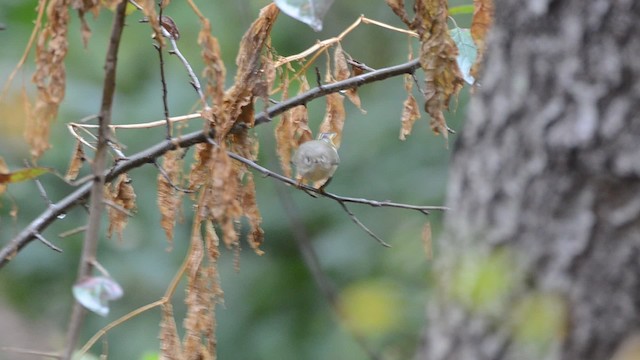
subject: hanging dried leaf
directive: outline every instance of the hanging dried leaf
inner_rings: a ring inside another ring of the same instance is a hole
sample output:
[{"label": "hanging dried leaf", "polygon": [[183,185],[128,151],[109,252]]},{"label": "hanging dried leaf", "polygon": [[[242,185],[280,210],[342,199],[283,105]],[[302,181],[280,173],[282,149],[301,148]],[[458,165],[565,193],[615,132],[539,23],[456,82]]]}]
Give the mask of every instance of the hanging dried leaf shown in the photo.
[{"label": "hanging dried leaf", "polygon": [[143,8],[142,11],[145,15],[145,19],[150,23],[153,33],[153,38],[162,46],[164,46],[164,38],[160,29],[159,17],[155,8],[156,4],[156,0],[138,0],[137,3]]},{"label": "hanging dried leaf", "polygon": [[205,242],[208,253],[209,258],[213,260],[217,260],[220,254],[219,249],[219,238],[213,225],[212,221],[207,221],[205,225]]},{"label": "hanging dried leaf", "polygon": [[424,226],[422,230],[422,240],[425,253],[428,260],[432,260],[433,258],[433,252],[432,235],[431,226],[429,221],[427,221]]},{"label": "hanging dried leaf", "polygon": [[424,71],[426,87],[425,92],[425,110],[431,117],[430,125],[433,132],[442,136],[447,140],[448,136],[448,127],[444,117],[443,110],[448,108],[451,97],[459,92],[463,85],[462,75],[457,65],[457,49],[449,33],[447,26],[447,0],[428,0],[423,2],[416,2],[416,18],[414,22],[421,41],[420,58],[421,66]]},{"label": "hanging dried leaf", "polygon": [[[293,110],[291,110],[283,113],[275,129],[276,149],[284,176],[288,177],[292,177],[291,156],[294,141],[294,131],[292,117]],[[283,86],[282,101],[288,100],[288,93],[289,83],[288,78],[285,74],[283,81]]]},{"label": "hanging dried leaf", "polygon": [[412,128],[416,120],[420,118],[421,115],[416,100],[412,94],[409,94],[407,98],[403,104],[402,119],[401,120],[402,126],[399,137],[402,141],[406,140],[406,137],[411,134]]},{"label": "hanging dried leaf", "polygon": [[222,58],[219,43],[216,37],[211,34],[211,24],[207,18],[201,16],[200,19],[202,26],[198,36],[198,43],[201,47],[201,55],[204,61],[204,65],[203,76],[206,83],[205,93],[212,99],[214,105],[221,105],[223,100],[226,71]]},{"label": "hanging dried leaf", "polygon": [[334,144],[339,148],[341,142],[342,132],[346,116],[344,105],[344,97],[337,93],[333,93],[326,96],[326,110],[324,119],[320,127],[320,133],[336,133],[336,136],[333,140]]},{"label": "hanging dried leaf", "polygon": [[[351,77],[350,68],[345,54],[339,42],[335,48],[334,57],[334,77],[336,81],[341,81],[347,79]],[[350,101],[364,114],[367,112],[361,108],[361,101],[359,97],[357,92],[357,88],[353,87],[355,88],[350,88],[345,91],[345,94]]]},{"label": "hanging dried leaf", "polygon": [[390,6],[392,10],[408,27],[412,28],[412,22],[409,20],[408,15],[405,8],[404,1],[402,0],[386,0],[386,3]]},{"label": "hanging dried leaf", "polygon": [[33,112],[28,112],[25,127],[25,138],[30,147],[32,157],[39,158],[50,146],[48,141],[51,123],[57,116],[58,108],[65,95],[66,77],[64,62],[68,46],[67,36],[69,17],[68,8],[69,0],[51,0],[48,5],[46,11],[48,21],[38,36],[36,48],[36,70],[31,80],[37,87],[37,95]]},{"label": "hanging dried leaf", "polygon": [[493,22],[494,7],[493,0],[474,0],[474,10],[471,27],[471,35],[478,51],[476,60],[471,70],[471,75],[475,78],[477,78],[480,65],[482,64],[485,47],[485,40],[488,32]]},{"label": "hanging dried leaf", "polygon": [[[308,110],[306,106],[301,105],[296,107],[291,110],[292,114],[292,120],[294,135],[294,142],[292,145],[296,150],[298,146],[303,143],[313,139],[312,132],[308,124]],[[299,95],[308,91],[310,87],[306,77],[303,76],[299,78],[300,82]]]},{"label": "hanging dried leaf", "polygon": [[[204,243],[201,234],[202,219],[198,214],[194,220],[192,231],[191,247],[187,261],[187,277],[188,281],[185,302],[187,306],[187,312],[184,322],[185,333],[183,343],[184,354],[195,359],[213,359],[216,352],[215,323],[215,305],[222,301],[223,293],[219,285],[219,276],[217,270],[218,243],[213,228],[210,224],[206,225],[206,237]],[[199,206],[204,205],[205,197],[201,194]]]},{"label": "hanging dried leaf", "polygon": [[81,31],[83,44],[86,49],[89,39],[91,35],[91,30],[88,25],[86,21],[85,14],[91,11],[97,17],[101,4],[100,0],[72,0],[71,5],[73,9],[78,11],[79,16],[81,23]]},{"label": "hanging dried leaf", "polygon": [[193,190],[208,182],[210,178],[212,155],[213,145],[206,143],[202,143],[195,145],[195,154],[194,156],[195,160],[191,167],[189,178],[189,189]]},{"label": "hanging dried leaf", "polygon": [[233,86],[225,92],[222,104],[218,109],[214,117],[216,129],[216,140],[220,143],[232,128],[242,112],[244,107],[253,103],[254,93],[254,88],[258,81],[263,75],[261,64],[261,52],[266,43],[272,27],[275,21],[279,11],[275,4],[270,4],[262,9],[258,18],[251,26],[244,35],[241,41],[238,55],[236,61],[238,69]]},{"label": "hanging dried leaf", "polygon": [[[131,180],[126,173],[118,176],[115,182],[110,186],[106,186],[105,193],[105,198],[126,211],[130,212],[136,208],[135,199],[136,201],[136,195],[131,184]],[[123,231],[128,222],[128,214],[119,209],[110,206],[107,208],[110,221],[107,234],[110,238],[114,232],[118,235],[120,242],[123,238]]]},{"label": "hanging dried leaf", "polygon": [[171,248],[172,244],[174,228],[178,214],[182,198],[182,192],[177,191],[172,184],[176,185],[180,183],[180,178],[182,170],[182,157],[183,151],[179,150],[170,151],[165,154],[162,166],[169,180],[161,173],[158,174],[158,189],[157,200],[161,216],[161,226],[165,232]]},{"label": "hanging dried leaf", "polygon": [[261,226],[262,218],[257,204],[255,186],[252,172],[246,172],[246,182],[243,188],[243,204],[244,212],[249,224],[248,241],[253,250],[259,255],[263,255],[265,253],[258,248],[262,243],[264,239],[264,232]]},{"label": "hanging dried leaf", "polygon": [[173,312],[173,308],[170,302],[165,302],[162,307],[162,320],[160,326],[160,358],[168,360],[183,360],[184,358],[182,353],[182,349]]},{"label": "hanging dried leaf", "polygon": [[204,317],[208,316],[208,308],[202,307],[202,299],[204,299],[207,289],[201,273],[202,265],[204,258],[204,248],[201,233],[201,218],[196,214],[192,229],[190,249],[188,255],[186,271],[187,279],[185,303],[187,307],[187,313],[184,320],[183,325],[185,332],[183,339],[183,351],[190,356],[198,354],[201,346],[200,319]]},{"label": "hanging dried leaf", "polygon": [[72,181],[76,179],[79,173],[81,167],[86,159],[83,148],[83,144],[78,141],[75,149],[71,158],[70,164],[66,175],[65,176],[66,181]]}]

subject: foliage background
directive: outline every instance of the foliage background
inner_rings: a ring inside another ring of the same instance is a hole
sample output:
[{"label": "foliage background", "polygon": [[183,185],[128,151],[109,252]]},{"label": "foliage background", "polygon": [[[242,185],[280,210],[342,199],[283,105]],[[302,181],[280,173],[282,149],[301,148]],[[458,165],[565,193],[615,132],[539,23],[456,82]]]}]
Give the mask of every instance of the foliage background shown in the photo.
[{"label": "foliage background", "polygon": [[[352,207],[361,220],[394,248],[384,249],[352,223],[335,202],[311,197],[258,175],[256,185],[265,233],[264,256],[256,256],[246,245],[240,256],[240,272],[234,271],[234,252],[224,251],[219,268],[226,302],[218,308],[218,352],[220,359],[360,359],[367,358],[335,316],[307,270],[294,239],[290,220],[283,210],[279,191],[290,193],[326,274],[337,286],[354,326],[364,333],[369,344],[392,360],[411,357],[421,328],[430,279],[420,235],[425,219],[421,214],[398,209]],[[425,113],[406,142],[398,140],[402,102],[406,96],[401,77],[365,86],[359,90],[366,116],[347,102],[347,117],[340,154],[342,161],[329,190],[343,195],[418,204],[442,205],[447,175],[448,152],[442,139],[430,133]],[[60,255],[38,243],[31,244],[0,272],[0,315],[13,321],[0,321],[0,345],[45,350],[61,348],[72,303],[70,290],[76,274],[82,235],[59,239],[56,234],[85,224],[86,212],[79,206],[44,232],[46,237],[65,250]],[[131,171],[139,209],[125,230],[124,240],[102,239],[98,260],[125,289],[125,298],[113,303],[108,318],[89,315],[81,342],[121,315],[160,298],[184,256],[188,241],[191,213],[188,200],[183,207],[184,221],[177,226],[173,250],[169,253],[156,204],[156,169],[150,165]],[[99,111],[104,59],[113,14],[103,10],[97,18],[87,17],[94,33],[86,50],[82,46],[77,16],[71,16],[70,45],[66,63],[68,82],[66,98],[52,132],[52,148],[38,163],[65,172],[74,144],[64,125]],[[114,123],[144,122],[163,118],[157,53],[151,45],[149,28],[136,22],[142,16],[136,12],[128,17],[119,57]],[[324,30],[318,33],[281,13],[272,32],[272,45],[282,56],[298,53],[322,39],[337,35],[361,14],[399,27],[403,26],[383,1],[336,1],[325,20]],[[214,35],[219,38],[230,85],[238,41],[267,0],[243,1],[196,1],[212,22]],[[12,169],[21,167],[29,154],[22,137],[24,114],[19,94],[23,82],[29,94],[34,90],[30,83],[33,53],[5,99],[0,105],[0,154]],[[376,69],[406,61],[407,36],[363,24],[343,41],[342,47],[355,58]],[[4,0],[0,6],[0,20],[8,29],[0,32],[0,79],[4,82],[21,56],[34,23],[36,1]],[[160,314],[157,308],[134,319],[107,334],[109,356],[114,359],[142,359],[157,353]],[[0,244],[4,244],[46,207],[33,182],[14,184],[0,201]],[[165,57],[171,114],[178,115],[192,112],[197,98],[177,57]],[[175,0],[164,13],[173,17],[181,31],[180,48],[199,74],[198,21],[186,5]],[[164,137],[163,129],[119,132],[118,139],[128,146],[127,155],[145,148]],[[278,171],[273,135],[276,121],[255,128],[261,143],[260,163]],[[57,201],[72,189],[53,176],[41,178],[51,199]],[[459,131],[467,96],[465,91],[448,117],[449,125]],[[324,101],[320,98],[309,105],[311,127],[315,132],[323,116]],[[429,217],[436,239],[442,216],[434,213]],[[183,312],[180,289],[174,302],[178,320]],[[15,359],[15,354],[0,352],[0,359]],[[461,27],[470,20],[464,16],[455,18]],[[326,57],[321,56],[317,64],[323,70]],[[15,220],[9,214],[16,206],[19,214]],[[191,129],[200,128],[201,123],[193,121]]]}]

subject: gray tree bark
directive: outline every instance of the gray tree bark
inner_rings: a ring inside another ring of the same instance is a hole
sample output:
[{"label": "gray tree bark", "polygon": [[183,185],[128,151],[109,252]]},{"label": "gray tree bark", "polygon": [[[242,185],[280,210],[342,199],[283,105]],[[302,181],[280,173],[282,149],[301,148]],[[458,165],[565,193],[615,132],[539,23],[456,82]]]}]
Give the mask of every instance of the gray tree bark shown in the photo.
[{"label": "gray tree bark", "polygon": [[[481,85],[470,104],[468,119],[455,146],[447,202],[452,211],[446,215],[444,236],[440,240],[435,266],[436,284],[427,309],[427,327],[418,359],[613,359],[620,359],[621,343],[639,342],[640,321],[640,0],[496,0],[495,24],[489,37]],[[461,286],[479,286],[476,293],[455,290]],[[527,332],[527,326],[532,326],[539,331]],[[473,296],[487,290],[486,297]],[[498,250],[502,257],[490,257]]]}]

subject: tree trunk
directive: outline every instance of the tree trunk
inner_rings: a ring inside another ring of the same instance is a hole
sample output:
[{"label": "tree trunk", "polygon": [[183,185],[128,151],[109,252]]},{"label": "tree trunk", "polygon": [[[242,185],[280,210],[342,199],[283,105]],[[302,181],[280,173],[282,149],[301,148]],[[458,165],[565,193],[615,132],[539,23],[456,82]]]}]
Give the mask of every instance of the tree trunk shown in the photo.
[{"label": "tree trunk", "polygon": [[640,323],[640,0],[496,0],[495,24],[489,39],[481,85],[470,105],[469,116],[455,148],[447,204],[453,209],[447,214],[444,235],[440,240],[435,267],[437,281],[427,311],[427,327],[419,359],[614,359],[621,359],[622,344],[637,346],[633,359],[640,359],[638,334]]}]

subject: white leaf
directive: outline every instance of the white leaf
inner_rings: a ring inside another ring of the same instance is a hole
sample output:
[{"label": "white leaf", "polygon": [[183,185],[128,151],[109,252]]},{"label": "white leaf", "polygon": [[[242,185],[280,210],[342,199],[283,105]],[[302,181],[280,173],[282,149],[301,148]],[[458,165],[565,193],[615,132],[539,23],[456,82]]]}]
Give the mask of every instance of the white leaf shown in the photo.
[{"label": "white leaf", "polygon": [[313,30],[318,31],[322,30],[323,25],[322,21],[332,4],[334,0],[274,0],[274,2],[279,8],[282,11],[286,14],[310,26]]},{"label": "white leaf", "polygon": [[123,296],[123,291],[119,284],[110,278],[98,276],[99,277],[89,277],[82,280],[75,284],[72,289],[74,297],[79,303],[89,310],[101,316],[106,316],[109,312],[109,308],[108,301],[118,299]]},{"label": "white leaf", "polygon": [[452,39],[453,39],[458,49],[459,53],[457,57],[457,63],[465,81],[472,85],[476,81],[470,74],[471,69],[477,57],[477,48],[474,43],[469,29],[456,28],[450,30]]}]

